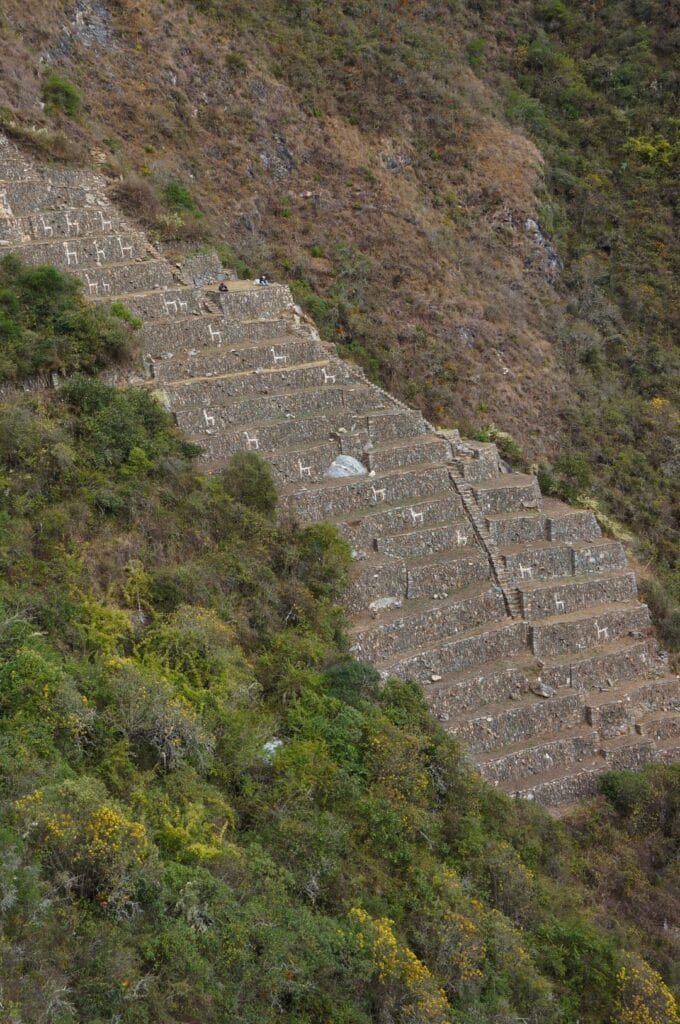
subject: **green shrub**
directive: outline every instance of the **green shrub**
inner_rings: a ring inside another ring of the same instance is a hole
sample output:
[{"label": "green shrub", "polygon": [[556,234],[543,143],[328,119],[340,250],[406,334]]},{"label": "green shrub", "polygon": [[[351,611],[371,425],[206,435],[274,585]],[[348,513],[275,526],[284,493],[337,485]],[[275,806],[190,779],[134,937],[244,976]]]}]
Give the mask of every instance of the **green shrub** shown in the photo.
[{"label": "green shrub", "polygon": [[198,218],[202,217],[202,213],[197,206],[193,197],[187,186],[175,180],[171,180],[162,188],[162,196],[165,203],[171,210],[192,215],[194,217]]},{"label": "green shrub", "polygon": [[50,370],[91,372],[111,364],[129,361],[135,349],[131,322],[106,310],[86,303],[82,297],[81,281],[50,266],[27,266],[14,256],[5,256],[0,262],[0,327],[4,342],[0,358],[0,378],[18,378]]},{"label": "green shrub", "polygon": [[63,110],[69,117],[74,117],[78,114],[81,104],[81,98],[79,90],[71,83],[52,70],[48,70],[45,74],[42,86],[42,96],[48,110]]},{"label": "green shrub", "polygon": [[254,452],[237,452],[231,459],[229,465],[220,473],[220,479],[226,491],[241,503],[268,517],[273,517],[276,508],[277,492],[269,464]]},{"label": "green shrub", "polygon": [[236,254],[232,246],[227,243],[223,243],[219,248],[218,252],[222,266],[226,268],[233,269],[241,279],[249,279],[253,277],[252,272],[246,262]]},{"label": "green shrub", "polygon": [[136,316],[121,302],[113,302],[109,307],[109,311],[112,316],[124,321],[136,330],[142,326],[142,320]]},{"label": "green shrub", "polygon": [[466,45],[466,52],[470,66],[475,70],[479,70],[483,65],[486,48],[486,44],[483,39],[477,38],[469,41]]}]

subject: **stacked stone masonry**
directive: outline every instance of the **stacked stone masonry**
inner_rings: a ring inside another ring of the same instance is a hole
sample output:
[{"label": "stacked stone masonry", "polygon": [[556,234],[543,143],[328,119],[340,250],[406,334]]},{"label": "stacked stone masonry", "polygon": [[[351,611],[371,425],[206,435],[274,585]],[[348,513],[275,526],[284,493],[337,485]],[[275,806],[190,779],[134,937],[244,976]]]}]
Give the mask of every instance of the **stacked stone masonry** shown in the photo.
[{"label": "stacked stone masonry", "polygon": [[[170,265],[108,199],[106,180],[84,171],[35,164],[0,134],[0,252],[13,252],[30,263],[50,262],[82,279],[84,295],[94,302],[120,301],[142,319],[143,360],[137,372],[110,373],[111,382],[151,388],[189,438],[201,446],[205,470],[218,471],[236,451],[256,451],[270,461],[280,490],[281,516],[302,522],[332,521],[351,547],[354,569],[345,597],[354,656],[373,661],[383,673],[418,679],[434,713],[461,741],[484,777],[508,792],[558,807],[594,793],[602,770],[676,759],[680,750],[680,683],[651,639],[648,611],[637,599],[636,582],[620,544],[603,537],[593,514],[542,497],[535,477],[506,472],[494,445],[461,440],[456,431],[437,431],[418,414],[367,381],[353,365],[342,362],[295,305],[287,288],[228,280],[215,257],[207,254]],[[350,455],[363,466],[363,474],[334,478],[327,470],[339,455]],[[0,390],[2,396],[51,384],[44,378]]]}]

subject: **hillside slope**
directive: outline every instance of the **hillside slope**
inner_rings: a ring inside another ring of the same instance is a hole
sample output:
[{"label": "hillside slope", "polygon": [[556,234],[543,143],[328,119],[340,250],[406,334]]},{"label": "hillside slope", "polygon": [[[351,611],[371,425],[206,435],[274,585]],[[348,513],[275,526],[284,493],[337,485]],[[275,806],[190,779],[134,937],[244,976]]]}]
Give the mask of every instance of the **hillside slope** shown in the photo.
[{"label": "hillside slope", "polygon": [[[121,194],[171,247],[196,247],[207,234],[228,244],[224,258],[287,277],[346,353],[437,423],[482,431],[491,423],[515,436],[528,458],[556,463],[544,481],[562,495],[589,489],[638,535],[677,598],[678,362],[673,344],[678,255],[672,181],[677,170],[675,43],[679,26],[671,4],[623,0],[607,5],[522,2],[493,9],[487,2],[394,4],[173,2],[140,4],[83,0],[70,7],[51,2],[36,9],[8,0],[5,11],[0,99],[8,118],[58,129],[71,143],[38,139],[41,145],[128,176]],[[680,614],[662,602],[667,642],[675,641]],[[68,103],[60,75],[80,92],[79,109],[67,114]]]},{"label": "hillside slope", "polygon": [[[195,453],[145,388],[115,389],[81,373],[57,390],[5,398],[0,406],[0,610],[0,1014],[7,1023],[167,1024],[336,1021],[345,1024],[510,1024],[520,1018],[539,1024],[678,1024],[677,1004],[668,986],[678,986],[678,768],[669,766],[607,775],[600,798],[568,827],[485,786],[464,764],[456,744],[430,717],[417,687],[393,679],[381,687],[373,669],[348,657],[342,620],[332,603],[344,585],[350,553],[328,527],[282,528],[275,523],[276,493],[266,465],[245,452],[210,481],[195,468]],[[103,313],[94,324],[82,299],[61,274],[17,267],[3,263],[2,322],[27,332],[45,370],[52,366],[55,326],[89,322],[89,356],[119,368],[129,331]]]}]

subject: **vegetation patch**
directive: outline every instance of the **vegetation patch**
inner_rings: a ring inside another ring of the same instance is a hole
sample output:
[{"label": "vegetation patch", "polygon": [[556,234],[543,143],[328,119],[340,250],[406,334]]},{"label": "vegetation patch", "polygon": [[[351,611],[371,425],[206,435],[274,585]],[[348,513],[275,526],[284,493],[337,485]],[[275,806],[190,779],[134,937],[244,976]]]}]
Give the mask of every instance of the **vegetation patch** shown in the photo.
[{"label": "vegetation patch", "polygon": [[0,379],[17,379],[54,370],[66,373],[77,371],[91,372],[109,365],[129,361],[135,351],[134,332],[139,323],[121,304],[109,310],[84,302],[81,281],[48,266],[29,267],[13,256],[9,255],[0,260]]},{"label": "vegetation patch", "polygon": [[[173,1021],[315,1024],[322,1019],[357,1024],[494,1024],[519,1018],[557,1024],[678,1024],[672,988],[679,981],[673,943],[662,922],[677,906],[678,767],[657,767],[605,777],[602,796],[567,826],[484,785],[431,715],[416,684],[388,679],[348,656],[343,617],[335,604],[351,563],[349,550],[331,526],[279,526],[272,473],[255,453],[241,453],[222,474],[207,480],[193,465],[197,449],[182,439],[164,409],[145,389],[115,389],[81,373],[55,392],[17,398],[0,404],[0,970],[3,1014],[13,1024],[47,1020],[157,1024]],[[35,335],[51,330],[56,300],[50,291],[32,313]]]}]

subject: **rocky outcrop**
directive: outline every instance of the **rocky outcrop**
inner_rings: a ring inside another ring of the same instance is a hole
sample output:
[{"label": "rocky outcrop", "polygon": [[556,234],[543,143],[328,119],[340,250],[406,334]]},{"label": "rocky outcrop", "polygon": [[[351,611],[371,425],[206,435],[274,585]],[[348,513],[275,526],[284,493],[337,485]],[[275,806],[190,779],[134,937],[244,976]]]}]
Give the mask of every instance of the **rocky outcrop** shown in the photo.
[{"label": "rocky outcrop", "polygon": [[[280,489],[281,515],[303,522],[332,521],[351,546],[355,569],[345,596],[355,656],[374,661],[382,672],[419,680],[436,715],[463,743],[485,779],[512,793],[556,806],[591,794],[601,770],[677,758],[680,747],[680,684],[651,640],[648,610],[637,600],[635,579],[619,543],[603,538],[594,515],[542,497],[535,477],[505,472],[494,445],[463,441],[455,431],[439,433],[419,415],[367,381],[355,367],[341,360],[294,304],[287,287],[226,280],[217,260],[205,255],[171,267],[107,199],[105,181],[83,172],[35,166],[0,136],[0,251],[13,251],[30,263],[50,262],[79,276],[92,302],[122,301],[143,320],[144,366],[120,383],[152,389],[188,436],[202,447],[205,470],[218,470],[237,450],[256,451],[269,460]],[[335,477],[327,472],[340,454],[359,460],[366,473]]]}]

